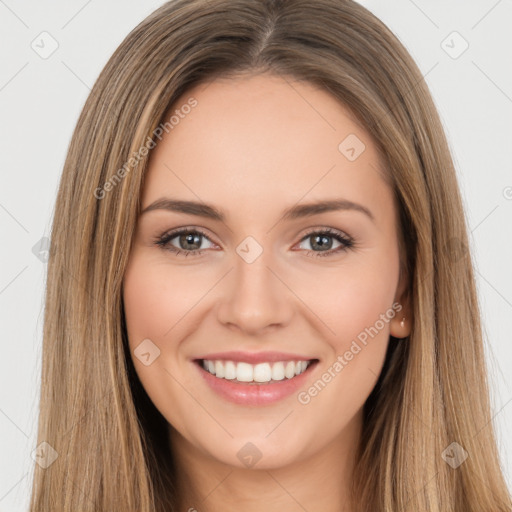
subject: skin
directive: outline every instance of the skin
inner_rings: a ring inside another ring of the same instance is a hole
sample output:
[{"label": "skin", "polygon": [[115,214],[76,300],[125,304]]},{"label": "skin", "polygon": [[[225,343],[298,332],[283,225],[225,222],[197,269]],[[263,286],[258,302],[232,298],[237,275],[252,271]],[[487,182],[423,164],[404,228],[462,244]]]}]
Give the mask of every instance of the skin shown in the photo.
[{"label": "skin", "polygon": [[[243,510],[250,511],[356,510],[348,501],[348,488],[362,423],[362,408],[381,371],[390,334],[400,339],[410,333],[410,315],[403,293],[407,284],[399,278],[398,219],[393,192],[384,179],[377,149],[369,135],[342,104],[326,92],[310,84],[268,75],[218,79],[190,90],[175,102],[174,110],[193,96],[199,104],[164,136],[152,152],[141,200],[142,209],[164,197],[210,203],[226,214],[225,222],[162,209],[151,210],[140,215],[123,284],[123,295],[131,353],[136,371],[149,397],[168,422],[171,445],[179,470],[180,510],[219,511]],[[216,394],[199,377],[192,359],[206,353],[234,350],[253,352],[272,350],[305,354],[320,359],[302,390],[307,390],[351,345],[358,335],[399,302],[402,308],[307,405],[299,402],[296,393],[273,404],[255,407],[232,404]],[[307,218],[282,220],[282,211],[296,204],[338,198],[348,199],[369,209],[375,220],[356,210],[329,211]],[[315,256],[343,245],[330,235],[325,249],[315,246],[315,235],[306,236],[311,228],[330,228],[354,239],[354,246],[327,256]],[[153,242],[166,231],[183,227],[200,228],[208,234],[191,247],[177,236],[164,249]],[[350,134],[355,134],[367,147],[351,162],[337,147]],[[250,264],[235,251],[247,236],[253,237],[264,251]],[[146,338],[160,349],[160,354],[148,367],[132,352]],[[260,461],[248,468],[236,455],[250,441],[262,452]],[[197,247],[204,249],[201,255],[183,255]],[[182,254],[172,253],[168,246],[182,249]]]}]

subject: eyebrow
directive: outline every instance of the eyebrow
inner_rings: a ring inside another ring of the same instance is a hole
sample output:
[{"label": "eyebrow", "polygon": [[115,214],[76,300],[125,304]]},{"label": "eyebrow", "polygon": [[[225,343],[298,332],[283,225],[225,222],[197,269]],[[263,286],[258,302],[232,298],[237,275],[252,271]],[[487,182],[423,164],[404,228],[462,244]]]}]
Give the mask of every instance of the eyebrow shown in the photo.
[{"label": "eyebrow", "polygon": [[[364,206],[346,199],[332,199],[312,203],[298,204],[291,207],[284,211],[282,215],[283,220],[292,220],[309,217],[327,212],[336,211],[351,210],[360,212],[364,214],[374,222],[375,218],[370,210]],[[165,210],[193,215],[218,221],[225,222],[226,216],[223,212],[211,205],[205,203],[193,201],[179,200],[168,198],[161,198],[148,205],[141,213],[141,215],[154,210]]]}]

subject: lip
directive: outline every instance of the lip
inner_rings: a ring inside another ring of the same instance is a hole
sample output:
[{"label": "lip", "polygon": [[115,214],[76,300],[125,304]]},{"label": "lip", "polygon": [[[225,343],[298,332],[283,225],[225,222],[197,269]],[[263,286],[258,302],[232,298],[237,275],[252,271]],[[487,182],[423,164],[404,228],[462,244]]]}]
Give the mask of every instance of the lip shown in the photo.
[{"label": "lip", "polygon": [[306,361],[312,360],[317,358],[301,354],[288,353],[271,351],[249,353],[251,352],[233,351],[228,352],[222,352],[207,354],[194,358],[196,361],[203,360],[219,360],[239,362],[245,362],[251,364],[255,364],[267,362]]},{"label": "lip", "polygon": [[[222,398],[228,401],[239,405],[254,406],[259,406],[268,405],[284,399],[295,393],[302,387],[304,387],[312,372],[320,360],[314,359],[303,373],[290,379],[285,379],[271,383],[250,383],[236,382],[222,378],[218,378],[211,374],[202,367],[201,360],[194,360],[194,365],[208,386],[218,395]],[[312,360],[312,358],[300,358],[297,360]],[[281,361],[284,359],[276,359],[276,361]],[[215,354],[216,357],[220,354]]]}]

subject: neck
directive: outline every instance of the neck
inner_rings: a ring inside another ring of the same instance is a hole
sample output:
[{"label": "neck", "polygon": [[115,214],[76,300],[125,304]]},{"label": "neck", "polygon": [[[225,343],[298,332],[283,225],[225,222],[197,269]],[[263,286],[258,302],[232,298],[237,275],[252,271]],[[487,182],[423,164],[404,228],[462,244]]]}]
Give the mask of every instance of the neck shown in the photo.
[{"label": "neck", "polygon": [[258,512],[263,509],[267,512],[318,510],[325,512],[353,512],[357,509],[350,502],[351,481],[361,429],[361,411],[338,436],[323,446],[321,450],[306,458],[297,457],[296,461],[286,466],[263,468],[244,468],[228,465],[210,457],[190,443],[173,428],[170,428],[171,447],[176,461],[176,482],[179,493],[179,512],[226,512],[242,510],[246,512]]}]

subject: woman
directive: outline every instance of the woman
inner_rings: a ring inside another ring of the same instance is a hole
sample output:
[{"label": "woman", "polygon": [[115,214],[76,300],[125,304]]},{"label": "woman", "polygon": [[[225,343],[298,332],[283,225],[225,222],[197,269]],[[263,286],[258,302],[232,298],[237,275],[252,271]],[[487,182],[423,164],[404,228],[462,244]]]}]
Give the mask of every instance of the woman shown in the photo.
[{"label": "woman", "polygon": [[396,37],[366,9],[351,1],[178,0],[166,3],[131,32],[106,65],[84,107],[69,149],[56,204],[48,270],[39,440],[53,456],[36,467],[31,510],[193,510],[456,511],[511,511],[511,500],[500,469],[489,405],[478,307],[464,216],[454,169],[441,124],[420,72]]}]

